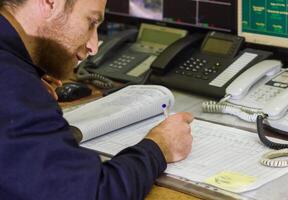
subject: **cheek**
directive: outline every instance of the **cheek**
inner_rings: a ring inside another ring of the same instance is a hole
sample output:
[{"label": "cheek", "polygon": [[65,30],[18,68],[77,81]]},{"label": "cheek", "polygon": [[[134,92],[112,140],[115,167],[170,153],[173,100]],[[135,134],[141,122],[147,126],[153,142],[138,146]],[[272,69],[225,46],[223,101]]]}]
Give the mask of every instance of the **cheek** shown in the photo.
[{"label": "cheek", "polygon": [[71,35],[70,36],[70,46],[74,49],[78,49],[86,46],[86,42],[87,43],[89,39],[89,35],[90,35],[88,31],[86,31],[78,29],[79,30],[77,30]]}]

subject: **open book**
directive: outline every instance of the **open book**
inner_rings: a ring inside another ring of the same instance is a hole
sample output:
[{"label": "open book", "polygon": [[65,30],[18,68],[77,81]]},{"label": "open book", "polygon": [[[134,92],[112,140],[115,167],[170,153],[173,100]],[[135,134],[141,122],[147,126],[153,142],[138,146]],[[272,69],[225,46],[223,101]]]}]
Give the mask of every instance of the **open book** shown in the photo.
[{"label": "open book", "polygon": [[162,106],[164,103],[168,109],[172,107],[174,103],[174,97],[171,91],[163,86],[153,85],[132,85],[134,86],[129,86],[110,95],[87,104],[79,108],[64,114],[64,116],[70,125],[74,126],[80,129],[83,135],[82,142],[110,132],[129,125],[160,114],[164,112]]}]

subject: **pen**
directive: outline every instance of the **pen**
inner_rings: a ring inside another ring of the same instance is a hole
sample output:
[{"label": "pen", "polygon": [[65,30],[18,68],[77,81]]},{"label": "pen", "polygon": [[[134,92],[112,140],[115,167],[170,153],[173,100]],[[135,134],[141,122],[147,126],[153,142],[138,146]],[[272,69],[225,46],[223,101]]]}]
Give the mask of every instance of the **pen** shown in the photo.
[{"label": "pen", "polygon": [[165,118],[168,118],[169,114],[168,112],[168,108],[166,104],[162,104],[162,107]]}]

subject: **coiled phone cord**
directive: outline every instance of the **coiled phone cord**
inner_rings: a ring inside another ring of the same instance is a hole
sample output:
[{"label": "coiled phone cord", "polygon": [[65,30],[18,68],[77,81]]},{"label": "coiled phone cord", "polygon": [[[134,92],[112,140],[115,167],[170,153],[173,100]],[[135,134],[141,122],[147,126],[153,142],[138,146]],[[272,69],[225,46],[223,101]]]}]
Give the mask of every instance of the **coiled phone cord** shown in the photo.
[{"label": "coiled phone cord", "polygon": [[287,156],[288,156],[288,144],[283,144],[274,142],[270,140],[265,136],[264,131],[264,125],[263,121],[269,116],[265,114],[263,114],[257,116],[257,132],[260,140],[263,144],[272,149],[276,149],[273,151],[271,151],[263,155],[261,159],[260,158],[260,163],[266,166],[273,167],[278,167],[276,168],[283,167],[287,167],[288,165],[288,160],[273,160],[276,158]]},{"label": "coiled phone cord", "polygon": [[203,112],[212,113],[223,113],[228,114],[239,117],[241,119],[250,122],[256,122],[257,117],[260,113],[261,115],[261,110],[252,108],[250,108],[234,104],[227,102],[222,101],[218,102],[214,101],[209,101],[207,102],[203,102],[202,104],[202,108]]},{"label": "coiled phone cord", "polygon": [[282,144],[270,141],[265,135],[264,132],[264,125],[263,121],[269,116],[265,114],[262,114],[257,116],[257,130],[260,141],[268,147],[272,149],[276,149],[277,150],[281,149],[288,148],[288,144]]},{"label": "coiled phone cord", "polygon": [[87,67],[91,64],[87,63],[85,63],[85,65],[82,65],[80,64],[79,68],[76,74],[76,76],[77,80],[82,81],[88,81],[90,82],[97,87],[104,89],[109,89],[113,87],[114,85],[113,81],[97,73],[93,73],[88,71],[86,68]]},{"label": "coiled phone cord", "polygon": [[145,84],[147,82],[151,75],[153,70],[150,68],[145,74],[143,78],[138,82],[129,82],[121,86],[114,88],[111,89],[103,92],[103,96],[106,96],[123,88],[130,85],[134,85]]}]

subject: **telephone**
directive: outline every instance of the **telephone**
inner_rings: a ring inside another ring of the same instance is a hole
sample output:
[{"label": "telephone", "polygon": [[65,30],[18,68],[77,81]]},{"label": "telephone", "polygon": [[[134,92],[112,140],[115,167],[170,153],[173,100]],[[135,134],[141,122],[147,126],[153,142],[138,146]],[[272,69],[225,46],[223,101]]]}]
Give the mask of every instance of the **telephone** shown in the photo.
[{"label": "telephone", "polygon": [[[267,123],[271,126],[288,132],[288,115],[285,117],[288,107],[288,70],[282,68],[282,63],[277,60],[265,60],[257,64],[252,67],[239,76],[226,90],[226,97],[228,102],[238,105],[244,106],[248,108],[253,108],[257,109],[263,113],[268,115]],[[281,124],[277,121],[282,118],[284,118],[285,122],[284,124]]]},{"label": "telephone", "polygon": [[[270,148],[277,149],[288,148],[288,144],[280,144],[269,140],[264,134],[264,126],[268,126],[283,134],[288,134],[288,86],[288,69],[281,69],[282,65],[281,61],[271,60],[266,60],[257,64],[245,72],[234,81],[227,89],[227,94],[226,99],[230,94],[232,103],[247,107],[250,106],[259,109],[256,119],[257,125],[257,131],[260,139],[264,144]],[[242,83],[246,82],[246,84]]]},{"label": "telephone", "polygon": [[170,87],[208,96],[216,98],[221,98],[224,96],[226,87],[242,72],[250,66],[259,61],[265,59],[271,55],[271,52],[257,50],[251,49],[247,49],[239,53],[241,47],[244,41],[244,38],[233,35],[212,31],[207,34],[202,43],[201,44],[202,38],[198,35],[191,35],[175,42],[162,52],[152,64],[151,68],[154,72],[150,78],[150,82],[163,85]]},{"label": "telephone", "polygon": [[263,135],[263,124],[279,131],[284,134],[288,134],[288,70],[282,68],[282,63],[277,60],[265,60],[254,65],[239,76],[227,87],[225,96],[219,103],[211,102],[205,102],[203,105],[203,110],[207,112],[217,112],[235,115],[247,121],[253,122],[257,122],[257,127],[259,136],[262,142],[271,148],[277,149],[285,147],[287,149],[288,145],[277,144],[267,140]]},{"label": "telephone", "polygon": [[139,83],[142,79],[150,67],[150,65],[163,50],[169,45],[180,38],[184,37],[187,34],[186,30],[164,27],[143,23],[140,27],[139,31],[131,30],[124,31],[114,35],[112,39],[106,42],[101,45],[97,54],[88,58],[86,63],[82,65],[89,64],[86,68],[89,72],[100,74],[104,76],[118,81]]},{"label": "telephone", "polygon": [[113,55],[113,51],[118,48],[120,48],[126,44],[124,43],[130,43],[134,42],[138,31],[135,29],[130,29],[123,31],[116,34],[110,39],[106,42],[101,45],[97,54],[97,56],[89,56],[87,60],[87,61],[92,63],[96,66],[98,66],[106,60],[111,58]]}]

